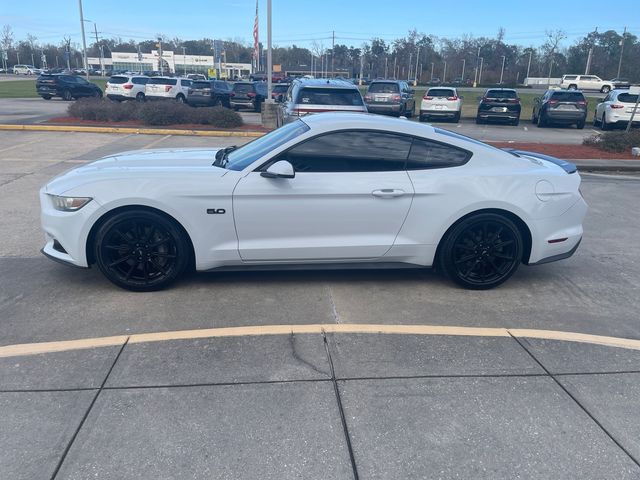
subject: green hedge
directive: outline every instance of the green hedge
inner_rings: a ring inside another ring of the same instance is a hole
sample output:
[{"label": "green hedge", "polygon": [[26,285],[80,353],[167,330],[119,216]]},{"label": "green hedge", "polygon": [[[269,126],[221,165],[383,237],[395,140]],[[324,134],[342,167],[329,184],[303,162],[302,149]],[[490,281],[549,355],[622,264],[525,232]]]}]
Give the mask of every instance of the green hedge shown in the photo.
[{"label": "green hedge", "polygon": [[234,111],[221,107],[215,107],[195,108],[169,100],[140,103],[131,101],[123,102],[118,102],[106,99],[92,98],[84,98],[75,102],[68,107],[69,116],[83,120],[107,122],[140,121],[146,125],[167,125],[194,124],[209,125],[219,128],[234,128],[243,125],[242,117]]}]

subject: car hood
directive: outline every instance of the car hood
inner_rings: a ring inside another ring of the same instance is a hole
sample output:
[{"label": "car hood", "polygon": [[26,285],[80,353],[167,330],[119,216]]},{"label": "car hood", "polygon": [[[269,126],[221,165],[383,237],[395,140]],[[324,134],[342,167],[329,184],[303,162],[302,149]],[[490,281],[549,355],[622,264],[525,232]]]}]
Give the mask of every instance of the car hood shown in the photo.
[{"label": "car hood", "polygon": [[192,172],[196,175],[206,174],[216,176],[223,176],[228,170],[212,166],[218,148],[191,148],[189,149],[155,149],[128,151],[111,155],[68,171],[50,181],[44,188],[47,193],[60,194],[81,185],[101,181],[110,181],[139,175],[148,178],[152,176],[170,176],[180,173]]}]

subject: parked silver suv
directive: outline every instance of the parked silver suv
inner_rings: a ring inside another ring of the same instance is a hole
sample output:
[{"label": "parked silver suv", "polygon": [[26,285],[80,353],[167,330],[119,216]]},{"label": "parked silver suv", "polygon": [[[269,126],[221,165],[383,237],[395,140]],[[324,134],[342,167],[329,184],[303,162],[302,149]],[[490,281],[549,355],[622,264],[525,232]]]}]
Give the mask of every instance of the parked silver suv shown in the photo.
[{"label": "parked silver suv", "polygon": [[279,123],[288,123],[301,117],[310,114],[329,111],[362,112],[368,112],[362,97],[356,85],[345,80],[331,79],[295,79],[283,101],[279,117]]}]

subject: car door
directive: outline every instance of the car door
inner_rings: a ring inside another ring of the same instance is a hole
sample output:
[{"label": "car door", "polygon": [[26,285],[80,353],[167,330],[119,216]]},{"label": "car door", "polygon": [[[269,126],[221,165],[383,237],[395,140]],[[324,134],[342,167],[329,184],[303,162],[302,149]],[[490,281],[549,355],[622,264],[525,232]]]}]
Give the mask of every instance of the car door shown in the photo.
[{"label": "car door", "polygon": [[[413,187],[404,166],[411,144],[411,137],[387,133],[367,131],[342,131],[321,135],[300,143],[248,174],[240,180],[233,194],[234,216],[238,238],[239,254],[244,261],[291,261],[295,262],[375,259],[381,257],[391,248],[409,210],[413,196]],[[295,170],[295,178],[266,178],[260,175],[269,164],[283,159],[291,163]]]},{"label": "car door", "polygon": [[74,82],[76,83],[74,96],[78,97],[83,96],[81,97],[92,96],[94,92],[91,85],[88,81],[83,78],[79,77],[74,77]]}]

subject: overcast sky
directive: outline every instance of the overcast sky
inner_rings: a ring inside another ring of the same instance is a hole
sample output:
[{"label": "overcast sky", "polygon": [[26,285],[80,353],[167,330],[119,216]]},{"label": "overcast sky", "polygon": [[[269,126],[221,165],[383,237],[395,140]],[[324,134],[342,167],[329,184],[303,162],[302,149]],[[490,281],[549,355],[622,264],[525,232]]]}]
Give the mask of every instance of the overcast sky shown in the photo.
[{"label": "overcast sky", "polygon": [[[623,26],[640,37],[640,11],[638,0],[619,0],[613,4],[590,0],[575,2],[540,0],[534,2],[512,1],[457,1],[405,0],[401,2],[386,0],[352,1],[338,0],[273,0],[273,44],[309,46],[313,40],[330,47],[332,33],[335,29],[336,43],[358,46],[375,35],[388,41],[404,35],[411,29],[442,37],[459,37],[466,34],[474,36],[495,36],[500,26],[506,29],[505,42],[536,46],[544,42],[545,29],[562,29],[568,34],[563,46],[568,46],[597,26],[601,31],[612,29],[622,32]],[[133,2],[118,2],[103,0],[83,0],[85,18],[96,22],[100,36],[139,40],[149,39],[159,33],[184,39],[215,38],[251,41],[255,10],[255,0],[182,0],[178,1],[140,0]],[[17,40],[25,38],[29,32],[43,42],[57,43],[67,34],[76,43],[81,41],[77,0],[56,1],[54,9],[50,0],[30,0],[24,1],[0,0],[0,24],[10,24]],[[260,38],[266,45],[266,0],[259,0]],[[93,23],[87,25],[87,35],[93,32]]]}]

